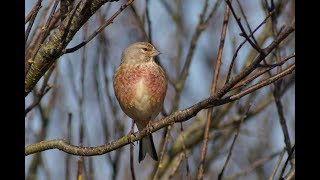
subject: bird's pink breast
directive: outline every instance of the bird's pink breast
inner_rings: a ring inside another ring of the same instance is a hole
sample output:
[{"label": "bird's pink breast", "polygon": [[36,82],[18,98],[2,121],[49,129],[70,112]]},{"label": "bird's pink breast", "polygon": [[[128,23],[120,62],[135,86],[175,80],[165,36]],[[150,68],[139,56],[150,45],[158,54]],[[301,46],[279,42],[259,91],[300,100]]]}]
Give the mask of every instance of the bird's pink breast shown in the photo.
[{"label": "bird's pink breast", "polygon": [[[115,93],[121,107],[125,113],[129,116],[134,119],[141,118],[146,118],[146,116],[150,116],[150,118],[155,118],[161,110],[166,93],[167,85],[165,75],[162,69],[157,65],[152,62],[139,65],[123,64],[119,67],[115,74],[114,79],[114,85]],[[141,85],[143,89],[143,92],[148,99],[146,102],[141,100],[141,98],[138,91],[141,91]],[[145,109],[141,110],[142,109],[136,106],[139,101],[143,101]]]}]

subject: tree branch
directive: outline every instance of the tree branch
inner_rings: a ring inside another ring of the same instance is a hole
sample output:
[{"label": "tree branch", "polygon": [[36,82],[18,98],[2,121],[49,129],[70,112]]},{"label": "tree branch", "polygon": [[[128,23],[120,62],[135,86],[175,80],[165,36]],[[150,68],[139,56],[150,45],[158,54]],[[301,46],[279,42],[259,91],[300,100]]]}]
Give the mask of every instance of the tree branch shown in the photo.
[{"label": "tree branch", "polygon": [[[226,34],[227,27],[229,20],[230,13],[230,9],[227,5],[225,10],[223,24],[221,32],[221,36],[217,59],[216,64],[215,70],[214,70],[212,83],[210,91],[210,96],[212,96],[215,94],[217,87],[219,76],[220,69],[222,62],[222,57],[224,45]],[[209,138],[209,134],[211,123],[212,108],[209,108],[207,112],[207,116],[203,141],[203,146],[202,146],[200,163],[198,169],[197,179],[203,179],[204,169],[204,164],[206,156],[207,147]]]},{"label": "tree branch", "polygon": [[[246,85],[250,82],[251,82],[258,77],[276,67],[278,66],[269,66],[269,67],[259,71],[255,74],[245,79],[234,86],[231,90],[233,90]],[[294,57],[295,57],[295,54],[293,54],[291,55],[286,57],[282,60],[280,61],[279,65],[283,65],[285,62]]]},{"label": "tree branch", "polygon": [[62,51],[68,44],[72,39],[76,33],[86,22],[101,6],[107,2],[112,2],[116,0],[93,0],[89,5],[85,2],[81,0],[79,7],[75,11],[75,13],[69,13],[68,15],[52,33],[49,37],[49,40],[43,44],[35,56],[32,64],[25,78],[25,95],[26,97],[34,87],[39,80],[43,75],[55,61],[58,58],[62,55]]},{"label": "tree branch", "polygon": [[[238,54],[238,53],[242,47],[247,41],[247,39],[244,39],[242,43],[239,45],[234,54],[231,61],[228,72],[226,80],[225,84],[226,83],[228,83],[230,78],[232,69],[236,58]],[[254,33],[263,25],[266,23],[268,18],[272,16],[270,15],[274,12],[271,12],[259,25],[255,28],[253,32],[248,35],[248,37],[253,37]]]},{"label": "tree branch", "polygon": [[246,117],[247,119],[247,115],[249,111],[250,107],[251,106],[249,100],[248,103],[247,103],[245,112],[242,116],[240,120],[240,124],[239,122],[237,129],[230,148],[228,152],[227,157],[224,164],[222,169],[220,173],[218,175],[218,180],[221,180],[223,176],[223,174],[228,163],[232,154],[232,151],[234,147],[234,145],[240,132],[240,127],[243,122]]},{"label": "tree branch", "polygon": [[239,27],[241,30],[242,31],[241,36],[242,36],[249,42],[251,46],[259,52],[261,52],[261,48],[258,47],[258,45],[251,41],[250,37],[249,37],[245,31],[245,30],[241,23],[241,18],[235,14],[235,12],[230,1],[231,0],[226,0],[227,5],[229,6],[233,15],[236,20],[237,24],[238,22]]},{"label": "tree branch", "polygon": [[[257,66],[280,42],[288,37],[294,30],[294,26],[289,26],[267,47],[261,52],[253,62],[240,73],[236,76],[228,83],[221,88],[215,95],[208,98],[188,108],[174,113],[166,117],[161,120],[156,122],[149,128],[131,135],[131,139],[133,142],[139,140],[144,137],[149,133],[146,132],[154,132],[162,128],[175,123],[176,122],[182,122],[187,120],[197,115],[198,112],[204,109],[228,103],[236,100],[273,82],[291,73],[295,68],[294,64],[289,68],[280,73],[237,94],[221,99],[232,87],[244,78],[253,71]],[[104,154],[126,145],[130,143],[127,135],[118,140],[101,146],[93,147],[81,147],[68,144],[65,140],[54,140],[44,141],[34,144],[30,145],[25,148],[25,156],[38,152],[43,151],[50,149],[59,149],[70,154],[82,156],[91,156]]]},{"label": "tree branch", "polygon": [[272,173],[269,177],[268,180],[273,180],[274,177],[277,171],[277,170],[279,167],[283,157],[286,151],[285,152],[286,148],[283,148],[283,150],[281,152],[278,160],[275,167],[274,168]]},{"label": "tree branch", "polygon": [[288,152],[288,156],[282,169],[279,177],[280,179],[282,178],[284,177],[282,177],[284,173],[286,168],[289,161],[289,159],[290,161],[292,157],[295,150],[295,146],[294,144],[291,150],[289,154]]},{"label": "tree branch", "polygon": [[[210,97],[184,110],[176,112],[154,123],[148,128],[138,132],[130,136],[131,141],[134,142],[139,140],[149,134],[148,132],[152,133],[162,128],[177,122],[182,122],[188,120],[196,115],[200,110],[228,103],[238,99],[260,88],[272,83],[285,75],[290,74],[286,71],[292,72],[294,69],[294,65],[291,67],[284,71],[279,75],[275,75],[275,76],[253,86],[245,91],[229,97],[221,99],[216,99],[215,96]],[[42,141],[38,143],[30,145],[25,148],[25,156],[35,153],[51,149],[58,149],[70,154],[81,156],[90,156],[101,155],[117,149],[130,143],[129,136],[125,136],[120,139],[116,141],[100,146],[94,147],[81,147],[69,144],[65,140],[61,139],[52,140],[46,141]]]},{"label": "tree branch", "polygon": [[263,165],[267,162],[269,161],[280,154],[281,153],[280,151],[278,152],[273,153],[267,157],[260,159],[252,163],[249,167],[245,168],[245,170],[236,174],[226,177],[226,179],[235,179],[237,177],[238,180],[240,176],[243,176],[249,173],[255,169],[256,168]]},{"label": "tree branch", "polygon": [[125,4],[120,7],[118,11],[117,11],[102,25],[89,36],[88,39],[85,40],[79,44],[71,48],[66,49],[62,50],[62,54],[66,54],[71,53],[76,51],[87,44],[89,42],[94,38],[101,32],[105,29],[104,28],[113,23],[114,19],[125,9],[132,4],[134,0],[128,0]]}]

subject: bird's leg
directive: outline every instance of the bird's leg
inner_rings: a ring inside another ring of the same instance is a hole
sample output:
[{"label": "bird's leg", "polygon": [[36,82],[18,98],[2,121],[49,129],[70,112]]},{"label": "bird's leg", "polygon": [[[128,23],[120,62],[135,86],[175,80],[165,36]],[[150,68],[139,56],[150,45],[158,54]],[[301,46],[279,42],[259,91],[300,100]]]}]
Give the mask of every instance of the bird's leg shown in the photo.
[{"label": "bird's leg", "polygon": [[128,140],[133,146],[134,144],[132,140],[131,137],[132,134],[135,138],[136,137],[134,133],[134,121],[135,120],[131,119],[132,121],[131,128],[128,134],[127,133]]}]

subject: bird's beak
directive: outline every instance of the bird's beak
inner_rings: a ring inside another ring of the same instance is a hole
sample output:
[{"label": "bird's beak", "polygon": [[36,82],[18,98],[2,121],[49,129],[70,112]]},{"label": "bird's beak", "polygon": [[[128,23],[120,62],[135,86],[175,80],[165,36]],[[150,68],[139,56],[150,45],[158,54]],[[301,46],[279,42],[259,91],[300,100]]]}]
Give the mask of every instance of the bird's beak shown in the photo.
[{"label": "bird's beak", "polygon": [[157,50],[155,48],[152,52],[152,56],[154,57],[161,54],[162,53]]}]

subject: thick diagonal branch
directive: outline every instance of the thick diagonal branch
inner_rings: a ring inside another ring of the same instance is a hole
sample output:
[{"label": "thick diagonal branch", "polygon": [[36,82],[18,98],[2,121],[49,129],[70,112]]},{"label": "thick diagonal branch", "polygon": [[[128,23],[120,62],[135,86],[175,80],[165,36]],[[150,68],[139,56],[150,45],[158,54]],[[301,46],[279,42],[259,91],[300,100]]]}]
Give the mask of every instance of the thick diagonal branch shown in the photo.
[{"label": "thick diagonal branch", "polygon": [[62,51],[68,44],[72,39],[76,33],[87,21],[101,6],[107,2],[118,1],[116,0],[94,0],[89,4],[84,1],[80,2],[79,7],[74,10],[74,13],[69,13],[68,15],[61,23],[52,33],[49,38],[47,42],[43,44],[35,56],[33,60],[33,64],[31,65],[30,69],[26,75],[25,80],[25,95],[26,97],[34,87],[39,80],[45,73],[54,62],[58,58],[62,55]]},{"label": "thick diagonal branch", "polygon": [[[266,48],[264,49],[254,61],[239,74],[233,78],[230,82],[223,86],[215,95],[208,98],[184,110],[179,111],[172,114],[155,123],[149,128],[139,132],[134,135],[131,135],[131,141],[136,141],[147,135],[148,132],[154,132],[173,123],[185,121],[197,115],[198,112],[204,109],[225,104],[237,100],[242,97],[263,87],[270,84],[291,73],[294,71],[295,67],[294,65],[280,73],[260,83],[249,88],[238,94],[234,95],[221,99],[231,88],[253,71],[264,58],[281,42],[291,34],[294,30],[294,26],[289,26]],[[82,156],[91,156],[104,154],[119,148],[126,145],[130,143],[128,137],[126,136],[118,140],[111,143],[100,146],[94,147],[82,147],[71,145],[63,140],[56,140],[44,141],[34,144],[30,145],[25,148],[25,155],[28,155],[50,149],[59,149],[70,154]]]}]

